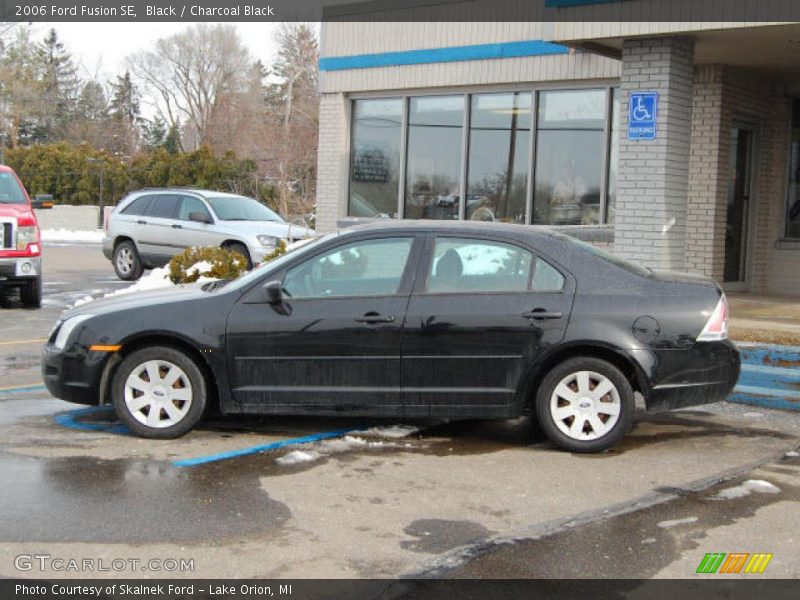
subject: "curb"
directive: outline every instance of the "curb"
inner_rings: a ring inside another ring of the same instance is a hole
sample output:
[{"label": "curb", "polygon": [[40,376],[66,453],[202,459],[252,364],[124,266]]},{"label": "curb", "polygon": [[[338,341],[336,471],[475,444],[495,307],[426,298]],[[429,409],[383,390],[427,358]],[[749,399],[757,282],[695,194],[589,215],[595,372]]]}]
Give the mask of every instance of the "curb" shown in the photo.
[{"label": "curb", "polygon": [[732,394],[728,399],[729,402],[754,405],[765,408],[800,411],[800,347],[771,344],[748,343],[737,343],[740,350],[742,359],[742,368],[739,380]]}]

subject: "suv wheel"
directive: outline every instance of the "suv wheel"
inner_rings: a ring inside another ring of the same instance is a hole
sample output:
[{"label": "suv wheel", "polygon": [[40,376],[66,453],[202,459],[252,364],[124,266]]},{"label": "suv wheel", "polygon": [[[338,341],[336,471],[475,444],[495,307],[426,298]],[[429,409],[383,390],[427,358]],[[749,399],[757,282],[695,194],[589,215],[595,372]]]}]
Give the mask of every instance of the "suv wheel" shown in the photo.
[{"label": "suv wheel", "polygon": [[202,373],[194,361],[181,351],[167,346],[155,346],[136,351],[124,359],[117,368],[112,383],[113,404],[118,417],[128,428],[141,437],[163,439],[170,439],[182,436],[193,428],[200,420],[205,412],[207,392],[205,380]]},{"label": "suv wheel", "polygon": [[240,243],[230,243],[225,246],[224,245],[225,249],[240,255],[245,259],[246,263],[246,267],[249,271],[253,266],[251,260],[249,251],[245,245]]},{"label": "suv wheel", "polygon": [[536,414],[542,428],[552,442],[568,451],[582,453],[597,452],[608,449],[620,441],[630,428],[634,410],[634,393],[629,381],[615,366],[603,360],[587,357],[578,357],[561,362],[545,376],[537,392],[536,401]]},{"label": "suv wheel", "polygon": [[113,260],[113,265],[116,273],[119,278],[126,281],[131,281],[136,280],[141,276],[144,269],[134,243],[130,241],[123,241],[117,245],[114,251]]},{"label": "suv wheel", "polygon": [[40,308],[42,303],[42,282],[41,275],[25,283],[20,289],[20,297],[22,304],[28,307]]}]

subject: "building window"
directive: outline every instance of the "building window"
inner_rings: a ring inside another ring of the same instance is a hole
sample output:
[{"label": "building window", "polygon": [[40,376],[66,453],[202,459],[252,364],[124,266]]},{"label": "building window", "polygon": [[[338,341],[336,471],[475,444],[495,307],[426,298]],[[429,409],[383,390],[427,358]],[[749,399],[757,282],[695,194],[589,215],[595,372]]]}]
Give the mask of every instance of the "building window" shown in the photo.
[{"label": "building window", "polygon": [[524,223],[525,219],[529,166],[531,118],[531,93],[505,93],[472,95],[471,102],[467,189],[466,196],[466,218],[474,220],[498,220],[507,222]]},{"label": "building window", "polygon": [[458,219],[460,212],[460,196],[463,142],[464,95],[411,98],[409,104],[407,152],[406,157],[405,208],[404,217],[414,219]]},{"label": "building window", "polygon": [[351,147],[348,200],[348,215],[359,217],[402,217],[412,219],[464,219],[559,225],[592,225],[614,223],[617,192],[618,138],[620,134],[620,90],[610,87],[593,89],[491,92],[394,98],[356,99],[352,102]]},{"label": "building window", "polygon": [[609,160],[607,176],[607,182],[606,211],[605,222],[610,224],[614,223],[617,193],[617,177],[619,158],[620,114],[620,92],[618,88],[613,88],[611,91],[612,104],[611,109],[611,123],[609,139]]},{"label": "building window", "polygon": [[537,159],[536,163],[533,223],[538,224],[571,225],[588,225],[601,223],[601,185],[604,160],[604,150],[606,111],[606,90],[582,90],[578,91],[548,91],[540,93],[537,126]]},{"label": "building window", "polygon": [[351,216],[366,217],[397,216],[400,173],[400,163],[402,134],[403,100],[397,99],[357,100],[353,102],[352,121],[352,141],[349,196],[349,212]]}]

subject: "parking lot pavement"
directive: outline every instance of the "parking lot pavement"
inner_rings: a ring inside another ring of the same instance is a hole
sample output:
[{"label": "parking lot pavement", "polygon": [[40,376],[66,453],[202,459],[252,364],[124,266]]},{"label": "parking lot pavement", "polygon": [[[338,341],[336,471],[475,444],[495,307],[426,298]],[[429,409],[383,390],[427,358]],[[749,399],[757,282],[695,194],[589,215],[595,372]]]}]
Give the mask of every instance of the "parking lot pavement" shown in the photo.
[{"label": "parking lot pavement", "polygon": [[[797,576],[798,564],[794,547],[800,534],[797,512],[799,459],[785,455],[800,446],[800,414],[723,403],[691,411],[638,417],[634,431],[614,450],[593,456],[563,453],[543,442],[529,421],[452,423],[292,418],[216,418],[179,440],[155,441],[130,437],[107,409],[86,409],[51,399],[44,390],[0,390],[0,577],[19,576],[13,560],[24,553],[100,561],[174,558],[193,560],[193,571],[127,571],[129,577],[386,577],[417,574],[452,577],[692,576],[705,552],[772,552],[775,556],[764,576]],[[84,251],[59,248],[62,271],[50,265],[49,276],[75,295],[108,277],[110,264]],[[0,345],[1,382],[38,383],[38,345]],[[40,311],[6,308],[16,335],[44,336],[59,310],[48,304]],[[23,572],[26,577],[120,577],[118,572],[45,572]],[[15,370],[10,365],[25,356],[29,361]]]}]

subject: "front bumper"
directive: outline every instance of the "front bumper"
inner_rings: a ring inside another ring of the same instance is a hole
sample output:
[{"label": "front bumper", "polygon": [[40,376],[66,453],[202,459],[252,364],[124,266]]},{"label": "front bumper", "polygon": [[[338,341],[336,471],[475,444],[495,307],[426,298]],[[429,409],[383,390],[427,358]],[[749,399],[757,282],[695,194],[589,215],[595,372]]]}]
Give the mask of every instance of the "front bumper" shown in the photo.
[{"label": "front bumper", "polygon": [[741,368],[740,352],[730,340],[717,342],[698,342],[692,348],[683,350],[665,350],[656,352],[659,373],[670,373],[652,387],[646,399],[646,403],[648,412],[676,409],[712,403],[725,400],[733,390],[738,381]]},{"label": "front bumper", "polygon": [[41,256],[27,257],[0,258],[0,285],[9,283],[13,284],[17,283],[21,283],[40,276],[41,274]]},{"label": "front bumper", "polygon": [[107,236],[105,236],[102,241],[102,250],[103,254],[108,260],[112,260],[113,256],[113,240]]},{"label": "front bumper", "polygon": [[99,405],[101,396],[100,389],[103,371],[109,357],[107,353],[94,352],[79,348],[69,352],[58,349],[49,343],[42,349],[42,374],[44,382],[49,392],[55,397],[70,402],[88,405]]}]

